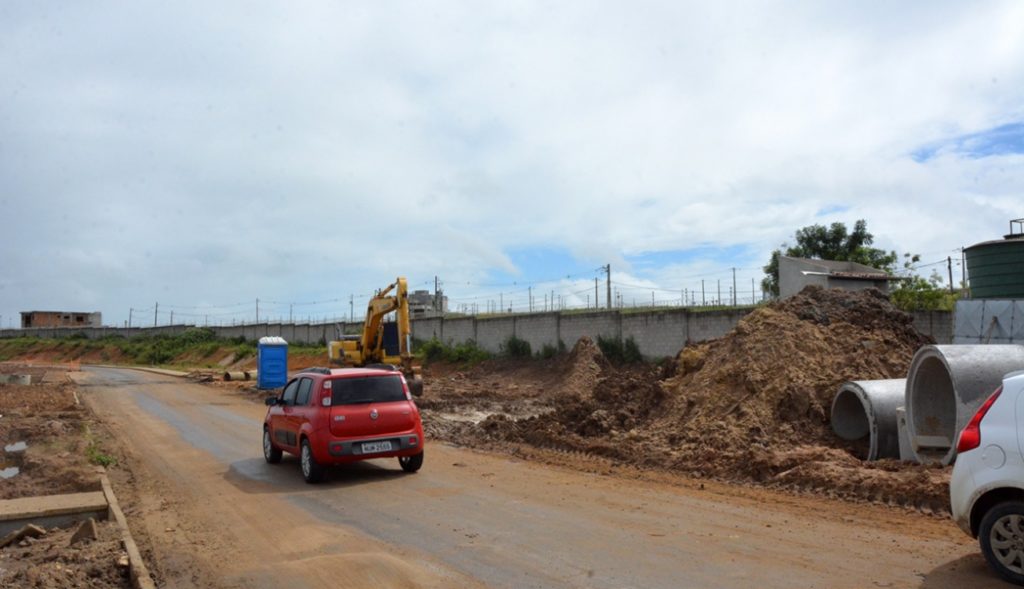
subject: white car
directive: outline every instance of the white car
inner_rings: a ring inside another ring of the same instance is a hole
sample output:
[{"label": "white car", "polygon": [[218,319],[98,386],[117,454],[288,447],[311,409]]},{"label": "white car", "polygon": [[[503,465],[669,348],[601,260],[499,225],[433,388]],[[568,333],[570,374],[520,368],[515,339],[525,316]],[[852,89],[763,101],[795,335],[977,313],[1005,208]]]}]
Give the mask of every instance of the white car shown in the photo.
[{"label": "white car", "polygon": [[957,440],[957,456],[951,477],[950,490],[952,517],[965,532],[979,539],[980,547],[989,565],[1004,579],[1024,586],[1024,449],[1024,371],[1008,374],[999,388],[986,401],[960,433]]}]

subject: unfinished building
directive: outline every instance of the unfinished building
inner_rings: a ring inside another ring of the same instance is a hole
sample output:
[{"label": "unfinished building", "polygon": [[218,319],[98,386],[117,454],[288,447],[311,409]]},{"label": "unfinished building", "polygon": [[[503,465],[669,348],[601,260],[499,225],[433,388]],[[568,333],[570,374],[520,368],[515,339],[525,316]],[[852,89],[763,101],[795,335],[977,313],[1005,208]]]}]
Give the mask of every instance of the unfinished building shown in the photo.
[{"label": "unfinished building", "polygon": [[45,328],[50,327],[55,328],[78,327],[102,327],[102,321],[101,312],[42,311],[41,311],[20,312],[22,328]]}]

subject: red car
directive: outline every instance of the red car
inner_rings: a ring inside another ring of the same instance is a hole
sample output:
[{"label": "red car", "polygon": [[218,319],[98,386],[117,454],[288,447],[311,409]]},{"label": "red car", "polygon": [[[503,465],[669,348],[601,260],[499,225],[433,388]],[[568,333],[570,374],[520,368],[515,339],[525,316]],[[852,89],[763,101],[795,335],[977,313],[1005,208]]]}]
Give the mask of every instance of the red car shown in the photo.
[{"label": "red car", "polygon": [[311,368],[298,374],[286,384],[280,395],[266,398],[268,408],[263,427],[263,448],[266,461],[271,464],[280,462],[284,451],[299,456],[303,477],[309,484],[322,480],[327,466],[375,458],[396,457],[405,472],[416,472],[422,467],[424,435],[420,415],[403,375],[396,370],[369,368],[349,368],[341,369]]}]

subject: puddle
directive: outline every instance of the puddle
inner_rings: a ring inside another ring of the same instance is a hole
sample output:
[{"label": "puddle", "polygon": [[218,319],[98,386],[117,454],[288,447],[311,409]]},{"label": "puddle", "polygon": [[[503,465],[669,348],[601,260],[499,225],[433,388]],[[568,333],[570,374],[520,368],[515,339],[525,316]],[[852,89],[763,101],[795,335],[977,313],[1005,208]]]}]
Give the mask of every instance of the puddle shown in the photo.
[{"label": "puddle", "polygon": [[9,479],[19,474],[20,472],[21,460],[21,456],[14,456],[10,457],[0,457],[0,479]]},{"label": "puddle", "polygon": [[432,411],[428,409],[423,412],[429,416],[438,418],[449,421],[474,424],[478,425],[493,415],[502,415],[514,421],[517,421],[542,415],[552,410],[546,409],[537,410],[525,409],[512,413],[501,411],[464,410],[457,413],[450,412]]},{"label": "puddle", "polygon": [[23,452],[28,448],[27,443],[23,441],[20,441],[15,443],[7,445],[4,448],[5,452]]}]

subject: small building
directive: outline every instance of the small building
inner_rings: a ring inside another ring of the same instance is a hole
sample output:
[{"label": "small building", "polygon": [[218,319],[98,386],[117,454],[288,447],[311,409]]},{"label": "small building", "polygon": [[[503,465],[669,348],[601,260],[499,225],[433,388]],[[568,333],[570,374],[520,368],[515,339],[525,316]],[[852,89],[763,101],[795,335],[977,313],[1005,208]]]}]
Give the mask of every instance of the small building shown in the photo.
[{"label": "small building", "polygon": [[889,282],[902,279],[886,272],[866,265],[848,261],[836,261],[779,256],[779,297],[785,298],[798,293],[805,287],[812,284],[827,288],[836,288],[853,291],[874,288],[888,294]]},{"label": "small building", "polygon": [[434,294],[427,290],[417,290],[409,294],[408,300],[410,313],[411,318],[418,318],[438,316],[447,312],[448,300],[440,291]]},{"label": "small building", "polygon": [[22,328],[55,328],[78,327],[102,327],[102,312],[41,311],[20,312]]}]

